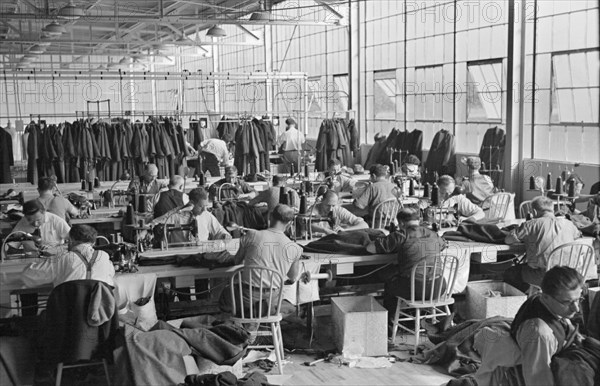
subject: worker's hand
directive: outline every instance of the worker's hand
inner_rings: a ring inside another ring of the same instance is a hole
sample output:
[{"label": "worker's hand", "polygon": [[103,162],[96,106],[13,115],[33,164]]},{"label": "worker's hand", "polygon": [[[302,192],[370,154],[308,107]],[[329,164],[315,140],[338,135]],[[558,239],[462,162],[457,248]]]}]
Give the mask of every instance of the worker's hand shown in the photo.
[{"label": "worker's hand", "polygon": [[458,222],[454,216],[450,215],[449,215],[444,219],[442,221],[442,225],[444,226],[453,227],[457,226]]},{"label": "worker's hand", "polygon": [[300,281],[305,284],[308,284],[310,281],[310,274],[306,271],[302,273],[300,277]]},{"label": "worker's hand", "polygon": [[63,248],[60,246],[40,245],[38,248],[41,257],[53,257],[58,255],[62,252]]}]

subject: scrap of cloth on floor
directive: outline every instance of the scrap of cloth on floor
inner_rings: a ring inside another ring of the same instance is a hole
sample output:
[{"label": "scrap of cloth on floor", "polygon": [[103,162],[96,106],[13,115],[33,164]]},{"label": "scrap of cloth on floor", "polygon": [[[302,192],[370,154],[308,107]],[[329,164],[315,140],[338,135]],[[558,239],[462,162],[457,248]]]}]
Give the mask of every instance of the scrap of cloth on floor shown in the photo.
[{"label": "scrap of cloth on floor", "polygon": [[233,373],[229,372],[221,372],[223,373],[215,374],[189,375],[185,377],[185,383],[178,385],[181,386],[271,386],[264,374],[258,372],[254,372],[242,378],[238,379],[236,377]]},{"label": "scrap of cloth on floor", "polygon": [[183,382],[186,372],[183,357],[187,355],[192,355],[201,357],[211,361],[218,365],[232,365],[242,358],[246,351],[249,334],[245,329],[231,324],[222,324],[213,327],[199,326],[192,328],[175,328],[160,320],[151,331],[144,332],[128,325],[125,326],[123,341],[125,346],[125,350],[119,350],[115,357],[115,363],[127,363],[127,371],[117,372],[122,375],[116,379],[114,383],[125,385],[147,385],[151,384],[170,385],[175,385]]},{"label": "scrap of cloth on floor", "polygon": [[369,254],[366,249],[367,245],[378,238],[385,236],[385,233],[379,230],[371,229],[362,229],[364,230],[344,231],[337,234],[333,234],[325,236],[304,246],[304,252],[325,253],[330,253],[356,255],[365,255]]}]

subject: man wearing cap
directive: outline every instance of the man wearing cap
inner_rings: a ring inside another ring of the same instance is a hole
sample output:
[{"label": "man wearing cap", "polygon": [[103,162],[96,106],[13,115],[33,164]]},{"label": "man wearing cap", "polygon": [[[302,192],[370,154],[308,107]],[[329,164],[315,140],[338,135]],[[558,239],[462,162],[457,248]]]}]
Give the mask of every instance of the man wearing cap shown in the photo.
[{"label": "man wearing cap", "polygon": [[302,149],[302,146],[305,142],[304,134],[299,131],[296,127],[296,122],[292,117],[286,119],[286,123],[287,127],[285,132],[280,135],[279,140],[280,148],[279,148],[284,160],[289,167],[293,167],[295,172],[298,172],[298,163],[299,153]]},{"label": "man wearing cap", "polygon": [[495,190],[492,180],[489,176],[480,174],[481,160],[479,157],[473,156],[474,157],[469,157],[463,162],[467,165],[469,174],[468,178],[465,178],[462,183],[462,191],[470,201],[480,206],[486,198],[494,194]]},{"label": "man wearing cap", "polygon": [[39,200],[36,199],[25,202],[23,206],[24,217],[14,227],[13,232],[20,231],[39,236],[42,241],[35,243],[32,241],[23,241],[22,245],[25,251],[35,251],[39,250],[43,255],[56,255],[62,250],[62,246],[67,238],[70,228],[66,221],[55,214],[47,212]]}]

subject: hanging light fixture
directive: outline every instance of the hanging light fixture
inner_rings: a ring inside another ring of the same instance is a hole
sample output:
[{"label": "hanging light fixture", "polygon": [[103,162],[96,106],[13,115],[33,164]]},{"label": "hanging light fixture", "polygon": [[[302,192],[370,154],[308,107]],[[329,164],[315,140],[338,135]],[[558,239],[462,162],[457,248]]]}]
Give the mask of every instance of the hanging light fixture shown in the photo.
[{"label": "hanging light fixture", "polygon": [[29,52],[33,54],[41,54],[45,52],[46,48],[45,46],[39,44],[35,44],[37,45],[34,45],[29,48]]},{"label": "hanging light fixture", "polygon": [[23,56],[21,60],[30,61],[30,62],[33,61],[37,60],[39,58],[35,55],[29,54],[27,54]]},{"label": "hanging light fixture", "polygon": [[259,1],[259,10],[251,14],[249,21],[269,21],[271,18],[271,12],[265,9],[265,5],[263,1]]},{"label": "hanging light fixture", "polygon": [[53,36],[58,36],[64,33],[66,33],[66,28],[57,22],[55,21],[51,23],[42,28],[42,32],[43,32],[48,35]]},{"label": "hanging light fixture", "polygon": [[64,7],[59,10],[58,15],[59,18],[69,20],[76,20],[86,15],[83,9],[78,7],[74,5],[72,0],[70,0],[68,4]]},{"label": "hanging light fixture", "polygon": [[212,27],[207,31],[206,36],[215,37],[223,37],[227,36],[227,34],[225,30],[217,25],[216,25]]}]

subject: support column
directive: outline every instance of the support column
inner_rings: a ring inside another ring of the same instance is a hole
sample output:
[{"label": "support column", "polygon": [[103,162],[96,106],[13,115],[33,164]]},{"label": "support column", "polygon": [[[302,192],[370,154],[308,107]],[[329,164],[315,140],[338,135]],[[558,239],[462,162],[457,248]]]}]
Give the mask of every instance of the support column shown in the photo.
[{"label": "support column", "polygon": [[[273,73],[273,62],[272,39],[272,27],[269,25],[264,25],[264,51],[265,71],[268,73]],[[274,91],[273,89],[274,85],[273,80],[269,78],[266,81],[265,89],[266,95],[265,101],[266,105],[265,104],[266,111],[275,111],[274,104]]]},{"label": "support column", "polygon": [[[215,113],[219,113],[221,110],[220,85],[218,80],[214,79],[214,109]],[[213,68],[213,72],[217,73],[220,72],[220,67],[219,46],[215,44],[216,45],[212,45],[212,54]],[[212,36],[212,41],[216,43],[216,38]]]},{"label": "support column", "polygon": [[[507,77],[506,143],[503,169],[504,173],[503,189],[517,193],[516,200],[520,200],[521,192],[519,188],[522,178],[520,161],[522,161],[523,151],[522,135],[524,114],[524,101],[525,89],[524,85],[525,73],[525,20],[526,0],[510,0],[508,4],[508,28]],[[519,7],[519,19],[515,19],[515,7]]]}]

